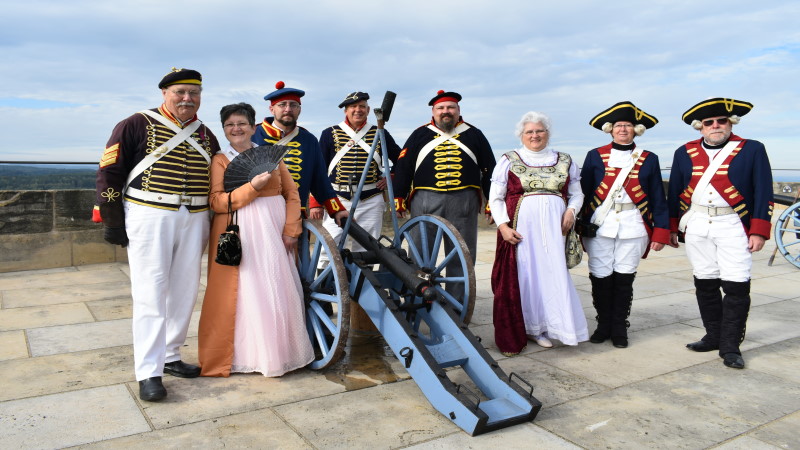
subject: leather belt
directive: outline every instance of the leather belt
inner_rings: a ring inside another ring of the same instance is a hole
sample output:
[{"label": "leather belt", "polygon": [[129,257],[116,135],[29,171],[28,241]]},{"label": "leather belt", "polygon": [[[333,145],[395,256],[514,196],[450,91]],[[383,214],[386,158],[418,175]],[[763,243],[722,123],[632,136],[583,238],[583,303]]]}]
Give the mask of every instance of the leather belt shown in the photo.
[{"label": "leather belt", "polygon": [[[356,184],[352,185],[346,184],[338,184],[332,183],[331,185],[334,190],[342,192],[354,192],[358,185]],[[364,191],[368,190],[377,189],[377,183],[370,183],[363,186]]]},{"label": "leather belt", "polygon": [[126,195],[136,200],[151,202],[174,205],[178,206],[182,205],[189,206],[208,206],[208,196],[195,196],[144,191],[134,188],[128,187],[126,191]]},{"label": "leather belt", "polygon": [[636,205],[633,203],[614,203],[613,205],[613,209],[615,212],[619,212],[623,211],[636,209]]},{"label": "leather belt", "polygon": [[690,209],[707,215],[710,217],[722,216],[725,215],[734,214],[735,212],[733,208],[729,206],[705,206],[694,204],[692,204]]}]

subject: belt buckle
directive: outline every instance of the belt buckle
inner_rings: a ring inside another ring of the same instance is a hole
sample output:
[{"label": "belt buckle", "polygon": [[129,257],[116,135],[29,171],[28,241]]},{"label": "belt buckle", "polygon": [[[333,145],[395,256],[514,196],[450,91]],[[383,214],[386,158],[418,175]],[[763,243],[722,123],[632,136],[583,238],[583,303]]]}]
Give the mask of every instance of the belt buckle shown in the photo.
[{"label": "belt buckle", "polygon": [[183,205],[191,205],[192,201],[192,198],[188,196],[185,196],[179,195],[179,203]]},{"label": "belt buckle", "polygon": [[618,203],[614,203],[614,211],[618,213],[622,211],[622,204]]}]

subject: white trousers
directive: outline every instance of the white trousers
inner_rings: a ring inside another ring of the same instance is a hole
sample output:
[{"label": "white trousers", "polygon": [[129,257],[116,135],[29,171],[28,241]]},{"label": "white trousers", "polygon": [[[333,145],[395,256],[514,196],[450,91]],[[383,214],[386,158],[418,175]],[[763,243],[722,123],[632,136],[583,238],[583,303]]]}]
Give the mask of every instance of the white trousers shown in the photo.
[{"label": "white trousers", "polygon": [[126,231],[129,239],[128,252],[133,303],[133,335],[135,374],[138,382],[151,377],[163,376],[164,363],[180,360],[180,347],[184,344],[198,292],[202,254],[208,240],[210,224],[208,211],[191,213],[183,206],[177,212],[141,205],[124,201]]},{"label": "white trousers", "polygon": [[725,281],[742,282],[749,281],[752,264],[752,255],[748,248],[749,240],[738,218],[733,216],[736,220],[727,221],[702,218],[695,214],[687,225],[685,237],[686,254],[693,267],[693,275],[699,279],[721,279]]},{"label": "white trousers", "polygon": [[593,238],[584,238],[583,242],[589,257],[588,262],[589,271],[594,277],[603,278],[609,276],[614,272],[628,274],[636,272],[642,256],[649,242],[649,237],[646,235],[641,237],[625,239],[598,236]]},{"label": "white trousers", "polygon": [[[382,195],[377,195],[364,200],[359,200],[356,211],[354,216],[355,222],[375,238],[378,239],[380,235],[383,223],[383,217],[386,205]],[[327,215],[323,218],[323,227],[329,232],[335,243],[338,244],[344,230],[337,225],[334,219]],[[349,248],[353,251],[363,251],[364,248],[350,237],[345,248]],[[327,266],[329,259],[326,253],[320,255],[318,267],[323,268]],[[350,209],[352,202],[338,197],[346,209]]]}]

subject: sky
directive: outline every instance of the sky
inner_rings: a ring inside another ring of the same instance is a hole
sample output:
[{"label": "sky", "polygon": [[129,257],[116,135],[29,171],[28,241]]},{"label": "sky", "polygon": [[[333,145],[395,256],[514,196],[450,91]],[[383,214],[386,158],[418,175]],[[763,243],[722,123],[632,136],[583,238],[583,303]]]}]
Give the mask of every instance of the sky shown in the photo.
[{"label": "sky", "polygon": [[253,105],[261,118],[269,113],[263,97],[280,81],[306,91],[299,123],[315,135],[344,118],[337,104],[353,90],[370,92],[372,108],[379,106],[385,90],[398,94],[387,128],[401,145],[413,129],[431,120],[428,101],[441,89],[460,93],[463,119],[484,131],[497,155],[520,146],[514,127],[525,111],[541,111],[552,118],[551,146],[582,161],[588,150],[609,143],[611,137],[587,124],[593,116],[616,103],[627,99],[660,121],[635,142],[658,155],[664,168],[670,166],[675,148],[701,135],[680,120],[684,111],[706,98],[729,97],[754,103],[754,108],[734,129],[735,134],[765,143],[773,168],[800,169],[800,25],[800,2],[794,1],[562,1],[353,1],[208,1],[204,0],[70,1],[3,1],[0,40],[0,161],[98,161],[114,124],[137,111],[158,106],[163,101],[157,82],[173,67],[195,68],[203,74],[203,93],[199,116],[224,143],[218,112],[223,105],[244,101]]}]

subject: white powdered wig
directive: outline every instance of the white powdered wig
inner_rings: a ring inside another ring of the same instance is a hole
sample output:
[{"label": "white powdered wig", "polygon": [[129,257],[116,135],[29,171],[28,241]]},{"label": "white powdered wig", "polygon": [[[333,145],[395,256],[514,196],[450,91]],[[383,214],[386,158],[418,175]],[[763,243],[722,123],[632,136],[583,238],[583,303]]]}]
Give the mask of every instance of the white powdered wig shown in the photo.
[{"label": "white powdered wig", "polygon": [[[696,119],[692,121],[691,126],[697,130],[701,130],[703,126],[701,121]],[[735,125],[739,123],[741,119],[741,117],[737,115],[733,115],[729,117],[729,122],[730,120],[731,124]]]},{"label": "white powdered wig", "polygon": [[[642,136],[647,128],[644,125],[640,124],[636,124],[634,127],[634,131],[637,137],[638,136]],[[612,132],[613,128],[613,124],[610,122],[605,122],[602,127],[602,131],[603,131],[610,134]]]}]

